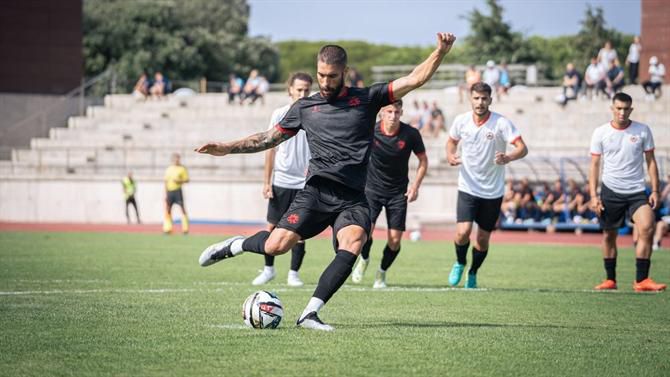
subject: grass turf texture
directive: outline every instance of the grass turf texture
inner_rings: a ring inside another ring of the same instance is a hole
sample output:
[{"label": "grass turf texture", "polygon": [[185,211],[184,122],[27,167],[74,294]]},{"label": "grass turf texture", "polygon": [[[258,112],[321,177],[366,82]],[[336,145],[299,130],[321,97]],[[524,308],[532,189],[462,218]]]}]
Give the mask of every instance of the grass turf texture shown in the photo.
[{"label": "grass turf texture", "polygon": [[[371,287],[384,242],[377,239],[372,252],[373,259],[362,286],[348,282],[322,311],[321,318],[336,327],[335,333],[322,333],[295,328],[294,323],[307,301],[322,270],[333,257],[329,240],[309,240],[301,275],[307,286],[289,289],[285,284],[290,256],[277,258],[278,277],[263,289],[277,292],[285,307],[285,317],[278,330],[254,330],[243,327],[240,308],[244,299],[257,288],[249,284],[263,263],[261,256],[249,254],[203,269],[196,263],[201,250],[220,237],[125,234],[0,233],[0,376],[166,376],[290,376],[305,375],[328,376],[445,376],[666,376],[670,374],[670,293],[633,294],[634,257],[629,247],[619,252],[619,292],[591,292],[591,288],[603,278],[602,260],[596,247],[495,245],[479,275],[481,290],[445,289],[448,272],[455,258],[451,242],[404,242],[402,253],[388,274],[389,291],[373,291]],[[657,281],[670,282],[670,253],[663,251],[654,254],[652,275]]]}]

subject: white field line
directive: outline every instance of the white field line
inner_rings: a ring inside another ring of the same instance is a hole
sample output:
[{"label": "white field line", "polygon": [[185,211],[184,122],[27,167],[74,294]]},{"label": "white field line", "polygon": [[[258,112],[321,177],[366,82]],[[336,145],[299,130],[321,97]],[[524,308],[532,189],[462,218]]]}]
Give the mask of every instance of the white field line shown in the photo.
[{"label": "white field line", "polygon": [[[251,289],[260,289],[247,283],[235,282],[193,282],[200,288],[127,288],[67,289],[1,291],[0,296],[44,295],[67,294],[71,295],[96,294],[163,294],[222,292],[230,290],[236,287],[245,287]],[[456,292],[519,292],[542,293],[570,293],[605,294],[633,294],[633,291],[600,291],[589,289],[526,288],[484,288],[472,289],[445,287],[400,286],[383,289],[374,289],[370,287],[344,285],[341,290],[352,292],[374,292],[383,293],[406,292],[429,293]],[[276,292],[294,292],[313,291],[316,285],[306,285],[300,288],[289,287],[288,285],[276,284],[265,287],[266,290]],[[49,283],[54,281],[45,280],[41,283]],[[204,286],[216,287],[220,288],[209,288]],[[97,281],[99,282],[110,283],[107,281]]]}]

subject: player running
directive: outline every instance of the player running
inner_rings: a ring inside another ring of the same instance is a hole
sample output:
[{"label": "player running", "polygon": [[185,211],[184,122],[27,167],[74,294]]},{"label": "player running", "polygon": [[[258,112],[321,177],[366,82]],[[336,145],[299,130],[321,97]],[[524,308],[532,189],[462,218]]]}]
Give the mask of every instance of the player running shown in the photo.
[{"label": "player running", "polygon": [[364,190],[376,116],[380,109],[426,83],[432,76],[455,41],[453,34],[437,33],[437,48],[408,75],[388,83],[380,83],[364,88],[349,88],[344,85],[347,69],[347,56],[344,49],[335,45],[326,45],[318,52],[317,63],[318,93],[297,101],[275,128],[234,142],[210,143],[201,146],[195,151],[221,156],[231,153],[252,153],[274,147],[293,136],[301,129],[306,132],[311,155],[307,182],[272,232],[261,231],[250,237],[237,236],[210,246],[200,256],[200,265],[207,266],[247,251],[261,254],[280,255],[290,249],[301,239],[309,239],[331,225],[335,238],[336,256],[321,275],[315,291],[297,322],[299,327],[328,331],[334,329],[319,319],[318,312],[348,278],[357,257],[370,232],[369,209]]},{"label": "player running", "polygon": [[[421,183],[426,173],[428,161],[420,132],[406,123],[399,122],[402,115],[402,100],[399,100],[381,109],[381,121],[375,125],[374,136],[365,192],[370,207],[371,231],[367,241],[361,251],[361,257],[352,274],[352,282],[360,283],[369,263],[369,257],[371,246],[373,242],[372,236],[376,221],[382,209],[385,208],[387,221],[387,243],[384,249],[380,267],[376,274],[373,288],[386,288],[386,273],[400,252],[402,235],[405,230],[407,209],[407,204],[416,200],[418,196]],[[408,188],[408,161],[413,152],[419,160],[419,164],[414,181]]]},{"label": "player running", "polygon": [[[472,261],[465,288],[477,288],[477,273],[488,253],[490,236],[500,214],[501,204],[505,189],[505,165],[527,155],[528,150],[517,128],[505,117],[489,110],[492,100],[492,88],[487,84],[480,82],[472,86],[470,92],[470,101],[472,110],[456,117],[450,130],[447,145],[447,160],[453,166],[460,165],[458,183],[457,212],[457,226],[455,240],[455,248],[457,260],[452,267],[448,280],[452,287],[460,283],[467,261],[467,254],[470,243],[470,237],[474,221],[478,226],[475,243],[472,249]],[[512,144],[515,148],[507,153],[507,144]],[[459,144],[461,145],[461,156],[456,152]]]},{"label": "player running", "polygon": [[[610,290],[617,289],[616,276],[617,240],[618,228],[622,227],[627,213],[631,217],[637,230],[638,240],[636,247],[636,277],[633,285],[634,291],[660,291],[666,289],[666,284],[659,284],[649,278],[650,262],[655,219],[653,211],[659,204],[659,177],[654,152],[654,142],[652,132],[648,126],[628,119],[633,110],[631,97],[624,93],[618,93],[613,96],[611,108],[612,114],[612,121],[597,128],[593,133],[591,141],[591,159],[589,185],[591,197],[590,207],[600,218],[604,234],[602,246],[604,262],[607,278],[594,288],[598,290]],[[651,193],[648,198],[645,192],[645,177],[644,166],[645,159],[651,186]],[[600,197],[597,193],[601,159],[604,161]]]},{"label": "player running", "polygon": [[[267,230],[271,232],[280,220],[299,191],[304,188],[310,155],[305,132],[301,130],[292,138],[276,147],[266,151],[265,160],[263,196],[269,200],[268,205],[267,217],[268,225]],[[299,99],[308,96],[313,81],[311,76],[306,73],[294,73],[288,80],[288,92],[292,103],[275,110],[272,115],[269,129],[274,128],[285,115],[293,103]],[[291,266],[287,279],[287,285],[297,287],[304,285],[298,275],[305,253],[305,242],[301,239],[292,248]],[[272,280],[276,275],[273,255],[265,254],[265,261],[264,270],[253,280],[252,285],[262,285]]]}]

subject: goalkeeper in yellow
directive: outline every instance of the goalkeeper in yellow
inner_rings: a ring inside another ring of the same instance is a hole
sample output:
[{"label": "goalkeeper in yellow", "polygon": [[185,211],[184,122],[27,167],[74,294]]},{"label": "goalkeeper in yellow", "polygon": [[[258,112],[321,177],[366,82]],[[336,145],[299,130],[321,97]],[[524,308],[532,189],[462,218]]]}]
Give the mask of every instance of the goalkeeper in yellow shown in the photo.
[{"label": "goalkeeper in yellow", "polygon": [[184,205],[182,189],[181,188],[183,184],[189,182],[189,178],[187,170],[180,162],[180,155],[176,153],[172,155],[172,165],[167,168],[164,177],[166,193],[165,204],[165,210],[163,226],[163,232],[166,234],[171,234],[173,225],[171,211],[173,205],[176,204],[180,206],[183,215],[182,218],[182,231],[184,234],[188,234],[189,226],[188,217]]}]

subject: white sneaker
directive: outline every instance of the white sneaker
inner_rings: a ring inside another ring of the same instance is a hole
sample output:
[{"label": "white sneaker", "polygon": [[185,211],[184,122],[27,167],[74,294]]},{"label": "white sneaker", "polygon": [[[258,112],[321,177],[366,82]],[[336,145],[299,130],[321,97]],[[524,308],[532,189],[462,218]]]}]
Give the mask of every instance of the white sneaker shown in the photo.
[{"label": "white sneaker", "polygon": [[296,325],[303,328],[324,331],[333,331],[334,329],[333,327],[322,322],[318,317],[316,312],[311,312],[301,319],[297,321]]},{"label": "white sneaker", "polygon": [[373,286],[373,289],[382,289],[387,288],[387,285],[385,281],[385,276],[386,272],[378,271],[377,271],[375,279]]},{"label": "white sneaker", "polygon": [[287,284],[292,287],[300,287],[304,285],[303,281],[299,278],[299,276],[297,272],[292,273],[292,271],[290,271],[287,278]]},{"label": "white sneaker", "polygon": [[355,283],[361,283],[362,280],[369,263],[369,259],[367,260],[360,258],[353,272],[352,273],[352,282]]},{"label": "white sneaker", "polygon": [[276,272],[273,267],[272,269],[264,268],[258,276],[252,281],[252,285],[258,286],[259,285],[263,285],[274,279],[276,275]]},{"label": "white sneaker", "polygon": [[235,236],[221,242],[213,244],[206,248],[201,254],[199,258],[199,264],[203,267],[209,266],[220,261],[224,259],[231,258],[235,256],[230,250],[230,246],[234,241],[245,238],[242,236]]}]

